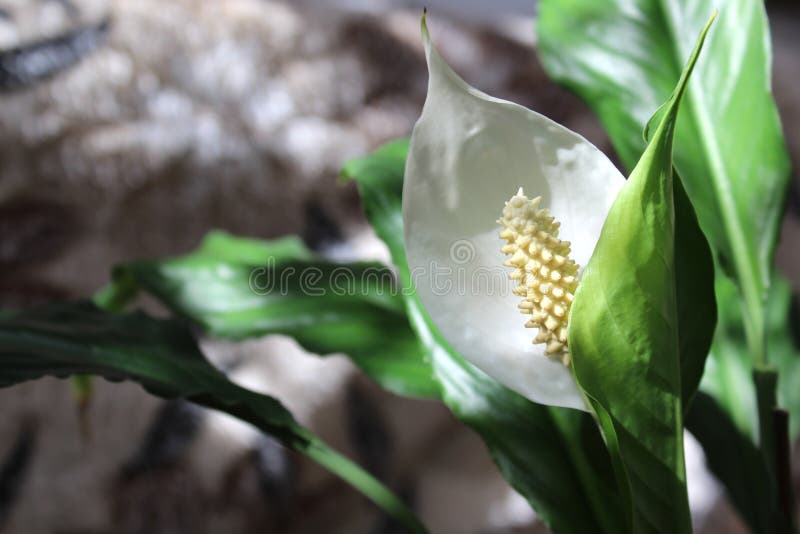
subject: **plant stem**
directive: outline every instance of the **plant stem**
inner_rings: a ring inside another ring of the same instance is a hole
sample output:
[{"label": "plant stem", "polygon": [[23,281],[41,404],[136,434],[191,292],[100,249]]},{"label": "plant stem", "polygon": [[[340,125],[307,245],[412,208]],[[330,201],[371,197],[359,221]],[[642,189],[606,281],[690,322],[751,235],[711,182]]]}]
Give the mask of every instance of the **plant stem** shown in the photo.
[{"label": "plant stem", "polygon": [[425,534],[427,531],[417,518],[399,498],[375,478],[343,456],[335,452],[313,438],[307,447],[301,452],[339,476],[370,499],[405,528],[407,532],[414,534]]},{"label": "plant stem", "polygon": [[126,273],[114,277],[110,284],[101,289],[96,292],[92,299],[98,307],[110,312],[118,312],[123,310],[133,299],[136,295],[139,288],[134,278]]},{"label": "plant stem", "polygon": [[773,412],[777,404],[776,397],[777,373],[775,369],[765,366],[756,366],[753,371],[753,381],[755,386],[759,424],[759,447],[770,471],[775,476],[776,463],[775,444],[775,433],[773,421]]},{"label": "plant stem", "polygon": [[71,378],[73,397],[77,404],[78,417],[80,428],[81,439],[85,443],[90,441],[92,432],[91,423],[89,416],[89,408],[93,393],[93,377],[89,375],[75,375]]},{"label": "plant stem", "polygon": [[780,521],[782,531],[796,532],[794,512],[794,501],[791,476],[790,445],[788,418],[788,412],[777,407],[776,390],[778,376],[776,370],[767,366],[757,367],[753,370],[753,379],[756,389],[759,424],[759,448],[768,470],[771,476],[778,508],[782,517]]},{"label": "plant stem", "polygon": [[[108,312],[115,313],[122,312],[138,293],[138,287],[134,279],[125,273],[114,278],[111,283],[95,293],[92,299],[96,306]],[[91,426],[89,416],[89,408],[94,390],[93,385],[93,377],[89,375],[74,375],[71,379],[74,396],[77,402],[78,416],[80,422],[81,434],[84,441],[89,441],[91,434]]]}]

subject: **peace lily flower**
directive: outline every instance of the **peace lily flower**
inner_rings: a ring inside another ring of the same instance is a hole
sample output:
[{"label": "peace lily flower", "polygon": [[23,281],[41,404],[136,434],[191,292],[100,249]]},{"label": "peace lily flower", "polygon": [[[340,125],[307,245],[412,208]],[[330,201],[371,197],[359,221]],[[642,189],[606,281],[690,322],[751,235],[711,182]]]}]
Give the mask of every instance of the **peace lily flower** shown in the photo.
[{"label": "peace lily flower", "polygon": [[581,136],[539,114],[513,103],[492,97],[468,85],[445,62],[431,43],[423,16],[423,37],[429,71],[428,93],[422,114],[413,131],[406,167],[403,196],[403,214],[407,257],[416,289],[429,316],[441,333],[461,355],[499,382],[537,403],[586,409],[569,367],[569,349],[566,336],[570,305],[582,271],[592,254],[610,208],[625,180],[608,158]]}]

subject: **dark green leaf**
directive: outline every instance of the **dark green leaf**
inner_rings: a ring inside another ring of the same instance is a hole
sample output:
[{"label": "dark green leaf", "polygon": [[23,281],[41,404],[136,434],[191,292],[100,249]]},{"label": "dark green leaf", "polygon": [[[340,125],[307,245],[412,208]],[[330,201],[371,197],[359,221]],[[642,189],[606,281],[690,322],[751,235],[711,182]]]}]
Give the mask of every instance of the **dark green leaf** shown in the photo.
[{"label": "dark green leaf", "polygon": [[[697,387],[708,346],[681,356],[679,310],[677,298],[678,266],[675,252],[676,222],[673,188],[672,143],[679,104],[709,27],[710,21],[703,31],[676,88],[661,111],[651,141],[609,211],[596,248],[583,273],[570,314],[569,343],[575,378],[597,414],[618,466],[618,474],[629,488],[634,532],[692,532],[686,489],[683,444],[683,400],[694,393],[682,386],[684,369],[691,370],[691,386]],[[711,287],[710,267],[698,274],[690,261],[684,261],[683,279],[702,273],[708,278],[696,282]]]},{"label": "dark green leaf", "polygon": [[357,488],[414,532],[425,532],[423,528],[401,501],[371,476],[332,450],[295,421],[291,414],[274,398],[252,392],[232,383],[203,357],[188,330],[175,321],[153,319],[141,313],[129,314],[108,313],[87,302],[54,305],[3,316],[0,320],[0,386],[7,386],[49,375],[64,377],[71,375],[100,375],[112,380],[130,379],[139,383],[152,393],[165,397],[181,397],[204,406],[223,411],[250,423],[280,440],[285,445],[315,460]]},{"label": "dark green leaf", "polygon": [[267,242],[237,238],[216,231],[209,235],[197,251],[187,256],[165,260],[137,261],[119,268],[116,273],[116,280],[133,280],[140,287],[156,296],[177,314],[199,324],[209,335],[231,339],[242,339],[270,334],[291,335],[307,350],[320,354],[345,353],[370,376],[388,389],[400,394],[424,397],[438,397],[438,387],[425,360],[424,350],[411,330],[393,273],[383,265],[372,263],[337,264],[313,259],[312,254],[293,238]]},{"label": "dark green leaf", "polygon": [[687,412],[703,376],[706,361],[712,342],[717,319],[717,306],[714,289],[714,266],[712,254],[707,241],[700,228],[693,208],[683,188],[680,178],[676,174],[673,181],[675,224],[675,281],[678,322],[679,351],[681,380],[681,394],[683,413]]},{"label": "dark green leaf", "polygon": [[[596,426],[586,413],[535,404],[502,386],[467,362],[450,348],[429,321],[416,294],[406,294],[406,300],[412,325],[429,350],[432,367],[441,385],[443,400],[457,416],[480,434],[505,478],[524,496],[555,532],[624,532],[620,501],[609,459]],[[368,157],[348,162],[342,174],[357,181],[367,215],[379,235],[387,244],[400,271],[403,287],[411,287],[402,239],[401,197],[407,141],[397,141],[384,146]]]},{"label": "dark green leaf", "polygon": [[707,458],[708,467],[725,486],[729,497],[753,532],[765,534],[785,531],[786,526],[783,522],[783,518],[776,506],[776,492],[774,484],[760,451],[755,446],[749,436],[742,434],[727,414],[710,395],[700,392],[693,403],[686,420],[687,429],[696,437],[706,451],[714,451]]}]

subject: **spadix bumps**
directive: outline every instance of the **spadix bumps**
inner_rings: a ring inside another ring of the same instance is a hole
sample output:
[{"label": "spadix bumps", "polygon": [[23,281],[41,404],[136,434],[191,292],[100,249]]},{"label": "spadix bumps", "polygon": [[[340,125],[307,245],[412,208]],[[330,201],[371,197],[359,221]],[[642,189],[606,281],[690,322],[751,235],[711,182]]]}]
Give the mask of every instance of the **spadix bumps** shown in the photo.
[{"label": "spadix bumps", "polygon": [[530,320],[524,325],[528,328],[538,328],[539,332],[532,342],[545,344],[545,354],[558,356],[566,366],[569,361],[567,346],[567,319],[577,285],[578,265],[569,257],[571,244],[558,238],[559,225],[546,209],[540,209],[541,197],[529,199],[520,191],[506,203],[498,223],[504,227],[499,236],[508,242],[502,249],[502,253],[511,256],[504,264],[514,269],[509,277],[519,283],[512,291],[523,299],[518,307],[523,314],[530,315]]}]

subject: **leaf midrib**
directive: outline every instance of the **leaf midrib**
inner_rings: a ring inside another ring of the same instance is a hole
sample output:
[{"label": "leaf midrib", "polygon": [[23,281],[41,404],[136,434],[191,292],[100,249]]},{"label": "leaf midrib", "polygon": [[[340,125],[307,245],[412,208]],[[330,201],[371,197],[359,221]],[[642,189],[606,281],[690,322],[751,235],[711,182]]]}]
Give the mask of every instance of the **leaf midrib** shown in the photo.
[{"label": "leaf midrib", "polygon": [[[762,362],[765,358],[763,352],[763,320],[760,312],[761,304],[759,277],[748,258],[759,256],[750,252],[741,222],[736,215],[735,202],[730,191],[728,174],[725,168],[719,143],[715,133],[707,106],[698,91],[688,90],[688,98],[689,114],[697,125],[700,140],[708,156],[711,177],[722,219],[733,254],[733,261],[736,266],[737,278],[743,294],[755,339],[748,340],[753,357]],[[659,0],[658,4],[665,21],[669,37],[669,45],[676,70],[680,71],[684,62],[683,55],[675,22],[670,15],[670,11],[664,0]],[[700,81],[695,77],[694,86],[699,85]]]}]

